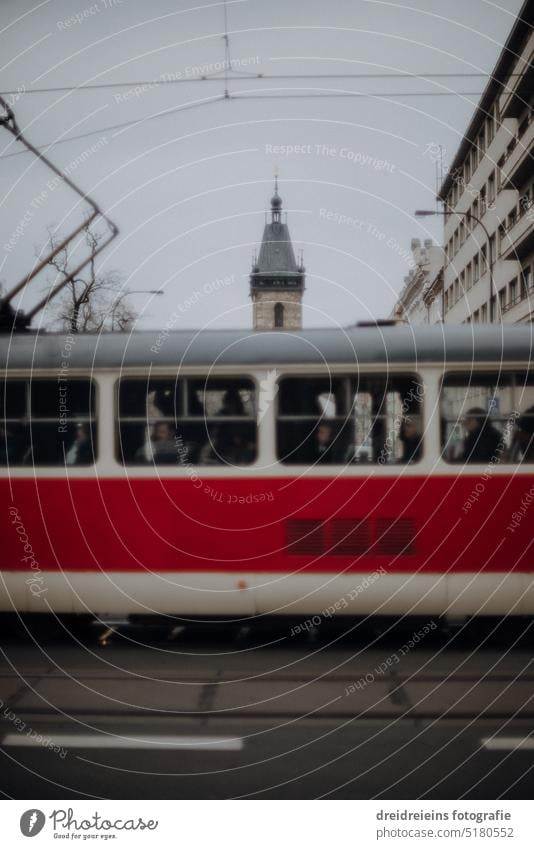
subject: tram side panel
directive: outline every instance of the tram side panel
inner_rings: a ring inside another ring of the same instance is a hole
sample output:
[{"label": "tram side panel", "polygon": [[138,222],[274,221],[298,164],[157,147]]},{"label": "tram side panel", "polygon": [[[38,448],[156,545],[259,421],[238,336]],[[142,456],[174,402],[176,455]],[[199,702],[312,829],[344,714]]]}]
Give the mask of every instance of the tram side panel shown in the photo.
[{"label": "tram side panel", "polygon": [[481,614],[534,613],[534,596],[530,588],[533,566],[531,523],[526,496],[534,486],[534,476],[496,475],[483,483],[476,473],[451,476],[345,477],[206,478],[200,487],[189,479],[14,478],[0,482],[3,515],[7,518],[3,545],[0,602],[2,609],[108,612],[243,615],[274,612],[318,614],[334,605],[336,615],[415,612]]}]

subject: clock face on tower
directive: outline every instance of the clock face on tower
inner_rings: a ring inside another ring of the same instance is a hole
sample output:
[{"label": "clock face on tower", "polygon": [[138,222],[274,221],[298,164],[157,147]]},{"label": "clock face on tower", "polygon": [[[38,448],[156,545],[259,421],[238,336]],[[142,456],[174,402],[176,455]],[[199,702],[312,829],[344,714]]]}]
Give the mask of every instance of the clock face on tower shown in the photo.
[{"label": "clock face on tower", "polygon": [[282,288],[291,289],[301,288],[301,281],[297,279],[284,279],[280,278],[266,279],[261,279],[253,280],[253,288],[267,288],[278,289]]}]

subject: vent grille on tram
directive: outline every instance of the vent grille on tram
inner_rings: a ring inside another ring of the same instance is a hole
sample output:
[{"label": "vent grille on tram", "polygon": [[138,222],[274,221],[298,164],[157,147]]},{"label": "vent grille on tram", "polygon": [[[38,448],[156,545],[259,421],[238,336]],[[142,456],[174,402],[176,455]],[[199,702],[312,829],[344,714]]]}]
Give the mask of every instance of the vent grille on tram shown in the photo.
[{"label": "vent grille on tram", "polygon": [[315,555],[322,554],[350,556],[355,555],[412,555],[416,553],[416,536],[417,530],[415,520],[407,518],[382,518],[374,520],[365,518],[344,518],[327,521],[322,519],[292,519],[287,521],[287,549],[289,554],[298,555]]},{"label": "vent grille on tram", "polygon": [[340,555],[363,554],[368,553],[371,545],[371,532],[369,520],[364,519],[359,520],[349,519],[336,519],[331,521],[330,525],[331,535],[331,553]]},{"label": "vent grille on tram", "polygon": [[287,523],[287,547],[290,554],[313,554],[322,553],[325,549],[325,526],[323,520],[289,520]]},{"label": "vent grille on tram", "polygon": [[395,519],[378,519],[376,525],[376,544],[377,552],[381,554],[402,554],[407,555],[415,553],[415,540],[416,530],[414,521],[412,519],[400,518]]}]

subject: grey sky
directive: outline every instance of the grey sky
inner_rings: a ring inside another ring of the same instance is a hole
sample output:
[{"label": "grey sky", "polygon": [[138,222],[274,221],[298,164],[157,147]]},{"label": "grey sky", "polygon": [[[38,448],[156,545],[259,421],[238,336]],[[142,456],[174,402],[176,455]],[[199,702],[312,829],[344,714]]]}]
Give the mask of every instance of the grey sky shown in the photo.
[{"label": "grey sky", "polygon": [[[439,219],[414,222],[413,209],[435,205],[435,164],[425,152],[428,144],[443,144],[446,162],[451,159],[479,97],[435,96],[440,91],[482,92],[486,78],[287,80],[250,79],[243,73],[490,73],[521,5],[520,1],[410,0],[409,4],[379,0],[230,0],[227,5],[231,55],[242,79],[231,78],[230,94],[258,94],[256,98],[214,102],[166,115],[118,132],[101,129],[223,94],[224,80],[194,84],[189,78],[216,69],[224,59],[224,12],[222,3],[187,0],[94,0],[0,1],[2,90],[177,78],[187,81],[138,91],[124,88],[11,96],[19,122],[36,144],[90,131],[95,135],[51,147],[49,156],[89,192],[120,226],[120,236],[102,258],[104,266],[124,271],[128,289],[165,288],[165,297],[135,296],[134,304],[143,315],[139,327],[161,326],[175,312],[178,326],[251,326],[248,280],[252,254],[260,239],[276,166],[295,249],[303,249],[307,274],[304,325],[346,324],[388,314],[407,271],[411,237],[440,237]],[[47,224],[75,220],[81,213],[65,190],[47,188],[48,172],[28,155],[0,159],[1,234],[0,278],[9,287],[29,269]],[[426,97],[280,99],[265,95],[328,92],[430,92]],[[0,149],[4,156],[18,150],[4,129]],[[21,305],[26,308],[45,283],[42,279]],[[273,151],[276,146],[305,146],[300,152]],[[12,237],[23,219],[22,235]]]}]

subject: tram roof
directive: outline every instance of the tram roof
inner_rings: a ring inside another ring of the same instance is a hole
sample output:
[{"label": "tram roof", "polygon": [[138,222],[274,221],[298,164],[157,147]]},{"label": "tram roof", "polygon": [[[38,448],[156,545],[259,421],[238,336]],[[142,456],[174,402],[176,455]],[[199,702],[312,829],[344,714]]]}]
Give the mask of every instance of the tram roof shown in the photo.
[{"label": "tram roof", "polygon": [[374,326],[333,329],[313,329],[298,331],[186,330],[172,331],[156,330],[127,333],[80,334],[72,336],[64,333],[40,333],[0,334],[0,367],[11,369],[61,369],[62,365],[78,369],[198,366],[260,366],[350,364],[394,364],[531,361],[534,333],[533,325],[499,325]]}]

